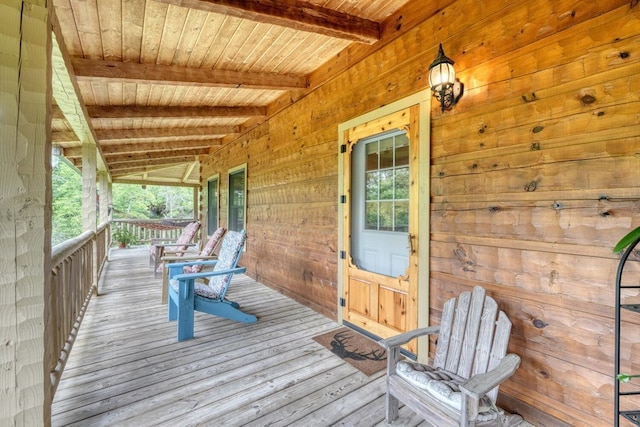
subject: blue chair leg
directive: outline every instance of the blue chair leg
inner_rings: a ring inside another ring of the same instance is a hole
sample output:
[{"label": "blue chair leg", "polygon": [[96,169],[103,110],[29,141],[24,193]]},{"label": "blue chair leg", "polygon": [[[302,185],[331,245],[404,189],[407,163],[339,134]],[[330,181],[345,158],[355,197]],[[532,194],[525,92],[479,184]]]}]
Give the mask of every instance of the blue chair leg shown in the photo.
[{"label": "blue chair leg", "polygon": [[179,296],[177,304],[178,336],[178,341],[180,341],[193,338],[194,334],[194,280],[193,279],[183,282],[181,280],[179,290]]},{"label": "blue chair leg", "polygon": [[168,300],[168,319],[169,321],[173,321],[177,319],[178,314],[177,305],[174,298],[173,290],[170,290],[170,294]]}]

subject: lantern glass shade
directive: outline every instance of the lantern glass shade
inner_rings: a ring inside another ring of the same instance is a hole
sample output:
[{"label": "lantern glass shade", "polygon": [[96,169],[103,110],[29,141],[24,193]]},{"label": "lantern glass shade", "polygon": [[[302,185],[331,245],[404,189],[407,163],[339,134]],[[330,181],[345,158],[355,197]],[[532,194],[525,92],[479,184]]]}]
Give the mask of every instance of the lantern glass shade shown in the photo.
[{"label": "lantern glass shade", "polygon": [[455,70],[452,64],[447,62],[443,62],[432,66],[429,71],[429,84],[432,89],[437,90],[442,90],[442,86],[452,85],[455,81]]}]

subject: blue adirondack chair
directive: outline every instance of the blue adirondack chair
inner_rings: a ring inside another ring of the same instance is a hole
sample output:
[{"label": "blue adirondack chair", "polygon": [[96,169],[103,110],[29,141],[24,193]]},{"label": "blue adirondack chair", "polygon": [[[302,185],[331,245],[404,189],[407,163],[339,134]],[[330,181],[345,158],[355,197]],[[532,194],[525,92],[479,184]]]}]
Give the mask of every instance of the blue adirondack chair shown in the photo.
[{"label": "blue adirondack chair", "polygon": [[[169,298],[168,317],[170,321],[177,320],[178,325],[178,341],[194,338],[194,311],[199,311],[241,322],[248,323],[257,322],[256,316],[242,312],[239,304],[225,298],[232,276],[246,271],[245,267],[236,267],[241,256],[246,238],[245,230],[240,232],[228,231],[225,235],[218,255],[218,259],[213,261],[200,261],[169,264]],[[213,270],[196,273],[185,274],[182,269],[186,266],[190,266],[200,264],[206,267],[213,265]],[[207,283],[196,282],[196,279],[208,279]]]}]

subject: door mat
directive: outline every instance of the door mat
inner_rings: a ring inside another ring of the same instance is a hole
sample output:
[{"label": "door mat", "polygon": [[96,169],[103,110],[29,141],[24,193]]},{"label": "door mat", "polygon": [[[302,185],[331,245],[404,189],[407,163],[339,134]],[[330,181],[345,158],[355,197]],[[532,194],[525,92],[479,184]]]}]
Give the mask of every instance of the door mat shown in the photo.
[{"label": "door mat", "polygon": [[369,376],[385,368],[387,363],[386,351],[373,340],[347,327],[342,327],[335,330],[313,337],[314,340],[328,349],[336,355]]}]

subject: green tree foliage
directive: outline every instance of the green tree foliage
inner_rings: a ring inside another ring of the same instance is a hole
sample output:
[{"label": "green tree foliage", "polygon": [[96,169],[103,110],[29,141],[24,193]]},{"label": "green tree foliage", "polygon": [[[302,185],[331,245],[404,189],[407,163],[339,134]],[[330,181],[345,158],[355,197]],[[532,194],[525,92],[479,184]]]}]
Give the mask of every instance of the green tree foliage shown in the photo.
[{"label": "green tree foliage", "polygon": [[173,218],[193,218],[193,190],[187,187],[151,186],[145,186],[130,184],[113,184],[113,195],[114,218],[125,219]]},{"label": "green tree foliage", "polygon": [[[127,184],[114,184],[112,188],[113,204],[114,209],[113,218],[118,219],[181,218],[193,218],[193,188],[181,187],[146,186]],[[60,161],[52,169],[52,245],[56,245],[77,236],[82,233],[82,178],[80,173],[66,162]]]},{"label": "green tree foliage", "polygon": [[81,234],[82,230],[82,179],[78,171],[65,162],[60,161],[52,170],[52,245],[56,245]]}]

